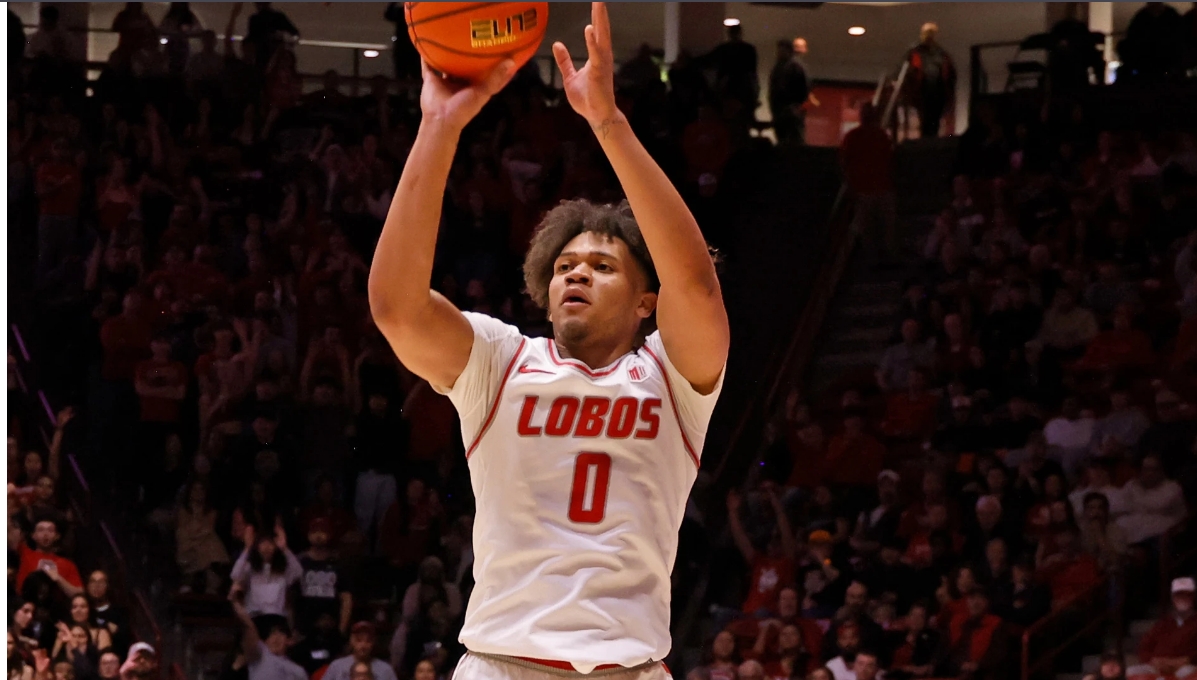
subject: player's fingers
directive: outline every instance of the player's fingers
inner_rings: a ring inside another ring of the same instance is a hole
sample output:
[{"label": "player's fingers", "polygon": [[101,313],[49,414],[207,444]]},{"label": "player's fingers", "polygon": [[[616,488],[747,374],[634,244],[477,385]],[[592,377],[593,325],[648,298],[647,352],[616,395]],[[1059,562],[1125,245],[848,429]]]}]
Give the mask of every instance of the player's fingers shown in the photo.
[{"label": "player's fingers", "polygon": [[558,67],[564,79],[568,79],[573,76],[576,71],[571,57],[565,45],[560,42],[555,42],[552,46],[553,54]]},{"label": "player's fingers", "polygon": [[490,72],[483,84],[483,88],[487,94],[492,96],[502,90],[512,78],[515,72],[515,66],[514,61],[507,59],[502,62]]},{"label": "player's fingers", "polygon": [[610,24],[608,10],[605,2],[594,2],[592,5],[592,19],[591,23],[595,29],[597,43],[604,51],[604,56],[608,56],[606,53],[610,52],[612,47]]},{"label": "player's fingers", "polygon": [[586,26],[584,33],[588,54],[588,60],[590,64],[600,64],[603,60],[603,53],[599,44],[595,27],[591,24]]}]

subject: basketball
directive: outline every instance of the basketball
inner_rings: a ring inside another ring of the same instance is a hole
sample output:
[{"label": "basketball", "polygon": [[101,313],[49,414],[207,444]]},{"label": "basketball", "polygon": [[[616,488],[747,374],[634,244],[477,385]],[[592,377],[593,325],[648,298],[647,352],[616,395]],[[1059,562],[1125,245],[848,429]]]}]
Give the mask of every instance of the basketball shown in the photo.
[{"label": "basketball", "polygon": [[510,57],[519,69],[536,53],[545,33],[548,15],[548,2],[505,2],[485,3],[453,2],[406,2],[405,7],[406,23],[411,40],[429,67],[445,75],[470,82],[479,82],[500,62]]}]

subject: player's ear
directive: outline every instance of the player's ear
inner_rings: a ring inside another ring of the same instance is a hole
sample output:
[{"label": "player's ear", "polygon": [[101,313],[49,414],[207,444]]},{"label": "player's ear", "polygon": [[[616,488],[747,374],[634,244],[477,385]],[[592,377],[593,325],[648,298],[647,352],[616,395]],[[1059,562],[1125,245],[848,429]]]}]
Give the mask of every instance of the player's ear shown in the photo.
[{"label": "player's ear", "polygon": [[643,319],[650,317],[654,313],[657,302],[657,293],[646,292],[641,295],[636,308],[637,314]]}]

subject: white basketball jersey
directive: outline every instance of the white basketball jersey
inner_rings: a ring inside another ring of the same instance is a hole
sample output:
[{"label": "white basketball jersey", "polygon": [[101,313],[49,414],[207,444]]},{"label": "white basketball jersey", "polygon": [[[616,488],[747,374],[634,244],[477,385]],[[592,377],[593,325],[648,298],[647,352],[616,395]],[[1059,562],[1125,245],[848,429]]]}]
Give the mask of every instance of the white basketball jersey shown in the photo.
[{"label": "white basketball jersey", "polygon": [[672,569],[687,498],[696,475],[707,426],[723,381],[708,395],[699,395],[670,363],[658,333],[650,335],[642,348],[598,371],[561,356],[551,339],[523,337],[517,329],[485,315],[466,313],[476,335],[467,367],[447,394],[459,411],[477,508],[473,534],[475,584],[459,640],[474,652],[571,662],[581,673],[603,664],[635,665],[664,658],[670,650],[669,622]]}]

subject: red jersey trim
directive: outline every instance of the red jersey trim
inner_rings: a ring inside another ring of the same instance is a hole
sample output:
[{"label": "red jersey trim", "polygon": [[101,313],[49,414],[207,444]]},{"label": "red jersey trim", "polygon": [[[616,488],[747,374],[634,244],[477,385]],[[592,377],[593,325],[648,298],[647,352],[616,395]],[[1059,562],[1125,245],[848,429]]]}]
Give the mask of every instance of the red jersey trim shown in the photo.
[{"label": "red jersey trim", "polygon": [[701,467],[700,459],[693,448],[685,432],[669,377],[668,373],[661,360],[646,344],[643,348],[647,354],[651,357],[661,370],[665,383],[677,424],[686,450],[690,458],[697,468]]},{"label": "red jersey trim", "polygon": [[519,359],[526,343],[528,339],[524,338],[508,365],[504,374],[497,393],[489,410],[488,415],[482,427],[473,442],[467,450],[465,456],[467,461],[479,445],[481,440],[493,422],[504,390],[511,373]]},{"label": "red jersey trim", "polygon": [[605,368],[595,371],[591,369],[582,362],[561,357],[552,338],[547,339],[550,360],[558,366],[575,368],[583,373],[588,377],[593,378],[603,377],[612,374],[622,363],[629,355],[626,354],[618,359],[615,363]]}]

